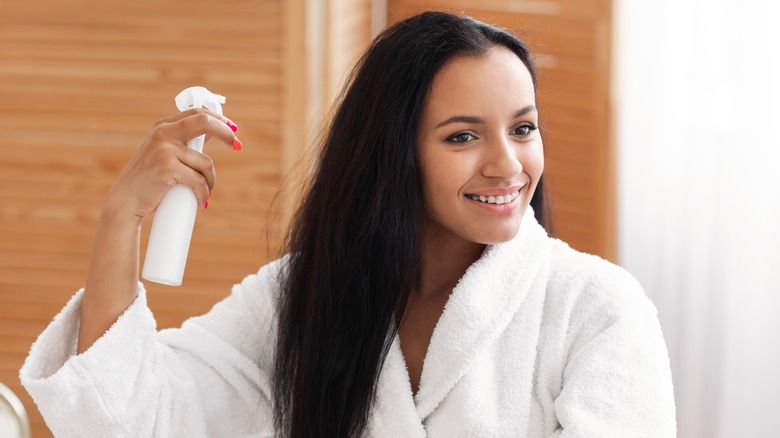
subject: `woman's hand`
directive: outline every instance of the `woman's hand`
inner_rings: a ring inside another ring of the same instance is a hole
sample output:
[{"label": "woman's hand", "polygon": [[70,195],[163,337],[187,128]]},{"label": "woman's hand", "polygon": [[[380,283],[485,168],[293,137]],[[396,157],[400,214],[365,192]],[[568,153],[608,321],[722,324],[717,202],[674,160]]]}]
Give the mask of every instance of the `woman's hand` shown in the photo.
[{"label": "woman's hand", "polygon": [[201,109],[193,109],[174,115],[155,124],[149,135],[114,183],[104,203],[98,223],[82,303],[77,352],[81,353],[89,348],[113,323],[137,296],[141,224],[144,218],[155,210],[168,189],[179,183],[192,188],[200,204],[204,205],[215,182],[215,169],[209,157],[187,147],[187,141],[204,134],[207,138],[214,137],[239,151],[242,145],[234,135],[235,125],[223,116]]},{"label": "woman's hand", "polygon": [[200,206],[204,206],[214,185],[216,176],[213,162],[208,156],[187,147],[187,141],[198,136],[205,134],[207,140],[212,137],[216,138],[238,151],[242,145],[234,135],[235,125],[225,117],[204,109],[192,109],[177,114],[157,122],[143,143],[116,180],[103,204],[103,213],[110,215],[112,219],[129,222],[139,226],[145,217],[154,212],[166,192],[174,185],[181,184],[188,186],[193,190]]}]

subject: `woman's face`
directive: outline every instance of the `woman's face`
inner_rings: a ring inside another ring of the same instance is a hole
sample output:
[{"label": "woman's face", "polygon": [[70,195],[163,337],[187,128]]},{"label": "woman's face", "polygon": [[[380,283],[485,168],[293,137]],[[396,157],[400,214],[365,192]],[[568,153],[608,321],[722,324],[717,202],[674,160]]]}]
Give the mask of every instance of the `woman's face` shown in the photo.
[{"label": "woman's face", "polygon": [[510,240],[517,234],[523,217],[543,170],[543,145],[539,130],[533,83],[528,69],[514,53],[502,46],[495,46],[484,56],[461,56],[447,62],[435,76],[424,107],[417,138],[426,216],[425,233],[433,233],[439,238],[454,238],[481,244],[491,244]]}]

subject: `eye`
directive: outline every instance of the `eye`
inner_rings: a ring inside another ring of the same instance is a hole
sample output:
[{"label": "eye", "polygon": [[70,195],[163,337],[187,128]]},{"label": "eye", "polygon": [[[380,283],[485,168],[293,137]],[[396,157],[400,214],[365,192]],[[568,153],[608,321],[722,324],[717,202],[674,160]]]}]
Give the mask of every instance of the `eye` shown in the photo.
[{"label": "eye", "polygon": [[452,143],[466,143],[475,140],[476,138],[475,136],[467,132],[462,132],[453,135],[447,138],[446,141]]},{"label": "eye", "polygon": [[518,135],[522,137],[526,137],[530,135],[534,131],[538,129],[538,127],[530,123],[526,123],[512,130],[510,134],[514,135]]}]

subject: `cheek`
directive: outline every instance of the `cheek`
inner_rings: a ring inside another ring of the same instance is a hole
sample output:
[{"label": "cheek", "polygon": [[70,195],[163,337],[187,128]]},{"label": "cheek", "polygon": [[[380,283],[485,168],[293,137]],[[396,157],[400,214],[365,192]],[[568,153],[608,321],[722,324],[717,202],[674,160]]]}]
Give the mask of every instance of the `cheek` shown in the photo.
[{"label": "cheek", "polygon": [[542,143],[540,141],[539,144],[527,151],[527,152],[523,158],[522,164],[525,172],[535,181],[539,179],[544,169],[544,156]]},{"label": "cheek", "polygon": [[424,208],[429,217],[439,221],[446,217],[459,208],[459,202],[463,187],[469,179],[470,175],[460,157],[453,157],[448,154],[440,154],[435,157],[426,157],[429,159],[421,164],[422,188],[424,199]]},{"label": "cheek", "polygon": [[421,168],[422,178],[426,195],[435,197],[447,195],[449,197],[457,194],[468,173],[461,157],[450,153],[442,153],[432,154],[430,153],[421,157]]},{"label": "cheek", "polygon": [[449,199],[456,195],[458,190],[454,182],[456,178],[452,178],[452,172],[448,172],[446,166],[440,165],[434,165],[428,167],[423,174],[423,191],[425,199],[425,203],[428,210],[435,209]]}]

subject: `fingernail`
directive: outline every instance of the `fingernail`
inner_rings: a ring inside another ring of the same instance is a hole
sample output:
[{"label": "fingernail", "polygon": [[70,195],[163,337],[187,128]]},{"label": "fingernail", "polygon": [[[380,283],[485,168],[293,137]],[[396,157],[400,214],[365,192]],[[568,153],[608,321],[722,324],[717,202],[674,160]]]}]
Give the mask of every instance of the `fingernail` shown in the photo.
[{"label": "fingernail", "polygon": [[226,123],[230,128],[233,132],[236,132],[238,128],[232,121],[228,120]]},{"label": "fingernail", "polygon": [[239,151],[242,149],[242,145],[239,139],[238,138],[234,138],[233,143],[232,145],[234,150]]},{"label": "fingernail", "polygon": [[204,204],[204,209],[208,209],[209,201],[208,203],[208,199]]},{"label": "fingernail", "polygon": [[208,196],[210,200],[211,195],[212,195],[213,189],[209,191]]}]

